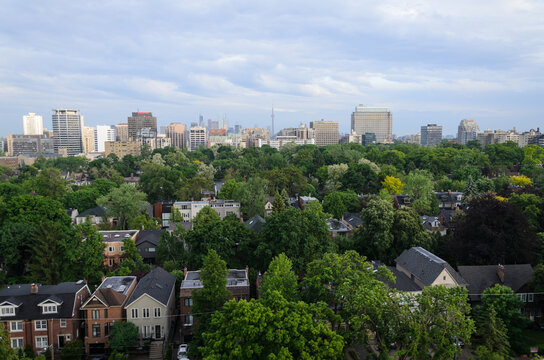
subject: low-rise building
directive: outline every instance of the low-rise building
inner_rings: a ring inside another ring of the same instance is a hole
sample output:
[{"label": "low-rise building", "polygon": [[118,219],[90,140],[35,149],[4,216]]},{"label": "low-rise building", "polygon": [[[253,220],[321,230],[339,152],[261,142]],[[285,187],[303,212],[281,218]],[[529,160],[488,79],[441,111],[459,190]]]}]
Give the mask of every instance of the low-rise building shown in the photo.
[{"label": "low-rise building", "polygon": [[79,214],[75,219],[75,223],[78,225],[89,222],[93,225],[101,224],[105,222],[109,222],[109,223],[113,222],[113,218],[106,218],[106,208],[99,206],[86,210]]},{"label": "low-rise building", "polygon": [[208,206],[217,211],[221,219],[222,219],[231,214],[233,214],[240,218],[240,202],[232,200],[224,200],[217,199],[213,200],[189,201],[165,202],[157,203],[153,208],[153,216],[162,220],[162,227],[168,227],[172,216],[173,207],[179,211],[184,222],[191,222],[194,218],[204,207]]},{"label": "low-rise building", "polygon": [[137,280],[135,276],[113,276],[105,279],[91,296],[80,306],[86,320],[85,325],[85,332],[84,343],[87,354],[103,354],[108,346],[108,342],[111,329],[115,322],[122,321],[126,318],[124,310],[124,307],[128,299],[135,289]]},{"label": "low-rise building", "polygon": [[139,231],[137,230],[116,230],[112,231],[99,231],[99,233],[102,237],[104,244],[105,242],[104,255],[104,266],[112,268],[120,265],[121,258],[124,253],[123,245],[125,239],[129,238],[136,242]]},{"label": "low-rise building", "polygon": [[161,235],[161,230],[155,229],[151,230],[140,230],[136,239],[136,245],[138,252],[142,257],[144,262],[150,264],[155,264],[156,252],[157,248],[158,248]]},{"label": "low-rise building", "polygon": [[[203,283],[200,277],[200,270],[196,271],[187,271],[185,268],[185,276],[180,288],[180,310],[182,329],[182,333],[184,337],[189,338],[192,336],[194,322],[193,315],[191,315],[191,309],[193,305],[193,298],[192,294],[194,290],[203,288]],[[242,299],[249,300],[250,296],[250,290],[248,268],[244,269],[232,269],[228,270],[226,287],[237,301]]]},{"label": "low-rise building", "polygon": [[9,285],[0,290],[0,320],[8,331],[12,348],[21,348],[30,345],[35,352],[43,352],[52,345],[55,350],[59,350],[66,344],[81,337],[80,330],[82,322],[79,310],[80,305],[90,297],[90,290],[82,280],[77,282],[64,282],[56,285],[24,284]]}]

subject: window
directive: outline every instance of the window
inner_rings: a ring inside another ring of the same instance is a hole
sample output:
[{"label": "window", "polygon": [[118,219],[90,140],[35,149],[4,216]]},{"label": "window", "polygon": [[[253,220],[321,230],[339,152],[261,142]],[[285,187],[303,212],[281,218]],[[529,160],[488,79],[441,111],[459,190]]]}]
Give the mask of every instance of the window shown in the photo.
[{"label": "window", "polygon": [[98,310],[92,310],[92,319],[95,320],[99,320],[100,318],[100,311]]},{"label": "window", "polygon": [[132,308],[131,313],[132,318],[138,318],[138,309],[133,309]]},{"label": "window", "polygon": [[16,348],[22,348],[24,346],[23,343],[23,338],[11,338],[11,347],[15,349]]},{"label": "window", "polygon": [[100,324],[93,324],[92,327],[92,336],[95,337],[100,337]]},{"label": "window", "polygon": [[193,303],[192,298],[185,298],[184,301],[184,305],[187,307],[191,307]]},{"label": "window", "polygon": [[23,325],[22,321],[14,321],[10,322],[10,331],[13,332],[19,332],[23,330],[22,325],[23,327]]},{"label": "window", "polygon": [[148,308],[144,308],[143,310],[142,308],[143,318],[149,318],[149,310]]},{"label": "window", "polygon": [[104,326],[104,334],[105,336],[109,336],[109,329],[110,327],[108,323],[107,322]]},{"label": "window", "polygon": [[104,318],[107,319],[108,317],[108,309],[104,309]]},{"label": "window", "polygon": [[66,341],[70,341],[71,339],[71,335],[69,334],[65,334],[67,335],[64,335]]},{"label": "window", "polygon": [[35,330],[47,330],[47,320],[36,320],[35,323]]},{"label": "window", "polygon": [[446,276],[443,276],[443,280],[445,281],[446,280]]},{"label": "window", "polygon": [[530,302],[534,302],[534,295],[533,293],[529,293],[528,295],[527,293],[527,301]]},{"label": "window", "polygon": [[36,348],[38,349],[47,348],[48,346],[48,338],[45,336],[39,336],[35,338],[35,340]]},{"label": "window", "polygon": [[111,246],[108,247],[108,252],[114,252],[115,251],[115,247]]},{"label": "window", "polygon": [[66,319],[60,319],[60,327],[62,328],[66,328],[66,324],[67,325]]},{"label": "window", "polygon": [[15,307],[13,306],[2,306],[0,309],[0,315],[3,316],[15,316]]},{"label": "window", "polygon": [[151,252],[155,252],[156,250],[156,248],[152,247],[148,248],[148,251]]},{"label": "window", "polygon": [[119,249],[120,252],[124,252],[124,248],[122,245]]},{"label": "window", "polygon": [[156,317],[156,318],[161,316],[161,308],[155,308],[154,311],[154,317]]},{"label": "window", "polygon": [[521,300],[524,302],[528,301],[527,300],[527,294],[525,293],[520,294],[521,296]]},{"label": "window", "polygon": [[57,305],[43,305],[42,308],[42,313],[46,314],[51,313],[57,313]]},{"label": "window", "polygon": [[191,326],[193,323],[193,316],[191,315],[185,315],[185,319],[184,324],[186,326]]},{"label": "window", "polygon": [[142,328],[142,332],[143,338],[147,338],[151,337],[151,333],[150,326],[143,326]]}]

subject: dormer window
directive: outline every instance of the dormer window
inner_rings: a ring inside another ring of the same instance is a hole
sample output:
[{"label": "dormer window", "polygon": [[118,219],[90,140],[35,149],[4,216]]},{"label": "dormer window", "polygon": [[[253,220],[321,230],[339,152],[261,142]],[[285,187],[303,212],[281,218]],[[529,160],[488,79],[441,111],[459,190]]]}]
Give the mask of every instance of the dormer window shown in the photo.
[{"label": "dormer window", "polygon": [[42,309],[42,314],[54,314],[58,313],[58,306],[60,306],[61,305],[63,301],[59,298],[55,296],[53,296],[38,304]]},{"label": "dormer window", "polygon": [[4,305],[0,307],[0,314],[2,317],[7,316],[15,316],[15,306],[8,305]]},{"label": "dormer window", "polygon": [[51,304],[49,305],[43,305],[42,308],[42,313],[45,314],[57,313],[57,305]]}]

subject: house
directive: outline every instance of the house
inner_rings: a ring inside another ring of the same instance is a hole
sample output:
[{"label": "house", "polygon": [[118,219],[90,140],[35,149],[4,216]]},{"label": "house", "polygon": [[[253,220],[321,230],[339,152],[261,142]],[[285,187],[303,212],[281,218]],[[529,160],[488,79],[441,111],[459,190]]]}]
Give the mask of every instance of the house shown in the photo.
[{"label": "house", "polygon": [[140,177],[138,176],[134,176],[134,175],[132,172],[129,177],[125,177],[124,180],[125,184],[129,184],[130,185],[135,186],[139,183]]},{"label": "house", "polygon": [[424,215],[422,216],[421,217],[421,221],[423,226],[426,230],[427,232],[431,233],[438,232],[442,235],[446,235],[447,229],[440,221],[440,218],[436,216],[430,216]]},{"label": "house", "polygon": [[400,209],[413,206],[412,205],[412,199],[410,195],[391,195],[393,202],[394,206],[396,209]]},{"label": "house", "polygon": [[68,215],[72,220],[73,224],[74,223],[76,222],[76,218],[79,214],[78,210],[73,208],[70,208],[66,210]]},{"label": "house", "polygon": [[466,287],[467,283],[460,274],[456,271],[444,260],[421,247],[413,247],[403,251],[400,256],[395,259],[397,270],[403,273],[422,289],[427,286],[443,285],[447,287],[455,287],[457,286]]},{"label": "house", "polygon": [[184,222],[188,222],[193,221],[194,217],[205,207],[208,206],[217,211],[217,212],[222,220],[228,215],[233,214],[240,219],[240,202],[232,200],[212,199],[214,200],[188,201],[177,201],[175,202],[171,201],[156,203],[153,207],[151,216],[153,217],[161,219],[163,227],[168,227],[171,220],[173,208],[178,209]]},{"label": "house", "polygon": [[271,197],[269,196],[267,201],[264,207],[264,216],[266,217],[272,215],[273,211],[273,209],[274,197]]},{"label": "house", "polygon": [[175,277],[160,267],[156,267],[139,281],[137,286],[125,305],[127,320],[137,326],[139,330],[140,344],[143,344],[143,339],[151,339],[168,341],[175,319],[174,315],[176,303],[175,285],[176,281]]},{"label": "house", "polygon": [[115,231],[99,231],[99,233],[102,237],[104,244],[105,242],[104,255],[104,266],[109,267],[116,267],[120,265],[121,258],[124,253],[123,244],[124,246],[124,240],[128,238],[132,239],[134,242],[138,236],[139,230],[117,230]]},{"label": "house", "polygon": [[260,216],[259,215],[255,215],[244,223],[246,227],[247,228],[256,232],[260,232],[264,227],[266,220]]},{"label": "house", "polygon": [[162,231],[157,229],[153,230],[140,230],[138,235],[136,239],[136,245],[138,252],[142,257],[145,263],[151,264],[155,264],[156,253],[157,247],[158,247]]},{"label": "house", "polygon": [[439,203],[439,209],[458,209],[462,206],[464,199],[464,192],[452,192],[450,189],[446,192],[435,192],[435,196]]},{"label": "house", "polygon": [[344,222],[353,230],[357,229],[359,226],[363,225],[363,222],[361,218],[359,213],[347,213],[342,216]]},{"label": "house", "polygon": [[533,275],[533,267],[529,264],[500,265],[464,266],[458,266],[458,270],[461,276],[468,282],[469,298],[473,306],[481,303],[481,296],[485,289],[492,287],[497,284],[508,286],[520,297],[524,304],[523,313],[532,320],[538,319],[542,317],[541,308],[535,298],[537,298],[528,285]]},{"label": "house", "polygon": [[328,220],[327,218],[327,223],[329,230],[329,234],[332,238],[340,236],[343,237],[347,237],[350,233],[351,235],[352,230],[345,222],[333,218],[329,218]]},{"label": "house", "polygon": [[135,276],[113,276],[105,279],[91,296],[83,304],[80,308],[86,321],[84,343],[87,354],[104,354],[106,350],[110,331],[115,322],[125,320],[124,306],[128,299],[135,289],[137,280]]},{"label": "house", "polygon": [[12,348],[21,348],[30,345],[35,352],[42,352],[52,345],[55,351],[60,350],[66,344],[81,337],[80,329],[82,322],[79,310],[80,305],[89,298],[91,292],[84,281],[65,282],[55,285],[25,284],[9,285],[0,290],[0,320],[8,331],[10,335],[10,343]]},{"label": "house", "polygon": [[[193,317],[191,314],[191,308],[193,304],[192,292],[203,287],[202,281],[200,277],[200,270],[196,271],[188,271],[185,268],[184,273],[185,277],[180,286],[180,310],[182,329],[182,333],[186,342],[192,338],[193,324]],[[249,300],[250,296],[250,290],[248,268],[244,269],[232,269],[228,270],[226,287],[237,301],[241,299]]]},{"label": "house", "polygon": [[75,223],[78,225],[82,224],[88,221],[93,225],[97,225],[106,222],[110,223],[113,222],[113,218],[106,218],[106,208],[99,206],[92,208],[84,211],[76,217]]},{"label": "house", "polygon": [[457,214],[463,211],[456,209],[449,209],[441,208],[438,216],[442,225],[446,228],[447,232],[455,230],[456,224],[455,219]]},{"label": "house", "polygon": [[[391,288],[401,291],[406,292],[417,293],[421,293],[422,288],[413,281],[403,272],[399,270],[393,266],[386,266],[387,269],[392,273],[396,280],[393,282],[386,279],[381,279],[379,280],[385,283]],[[380,266],[385,266],[383,263],[379,261],[374,260],[370,262],[376,271]]]}]

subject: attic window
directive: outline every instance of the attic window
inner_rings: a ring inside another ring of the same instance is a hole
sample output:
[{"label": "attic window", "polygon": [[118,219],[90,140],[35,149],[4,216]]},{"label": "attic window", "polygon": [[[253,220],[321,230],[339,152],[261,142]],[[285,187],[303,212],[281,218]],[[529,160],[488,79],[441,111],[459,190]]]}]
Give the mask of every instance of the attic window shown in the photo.
[{"label": "attic window", "polygon": [[43,305],[42,308],[42,313],[44,314],[57,313],[57,305]]},{"label": "attic window", "polygon": [[9,305],[7,306],[1,306],[0,309],[0,315],[3,316],[15,316],[15,307],[13,306],[9,306]]}]

